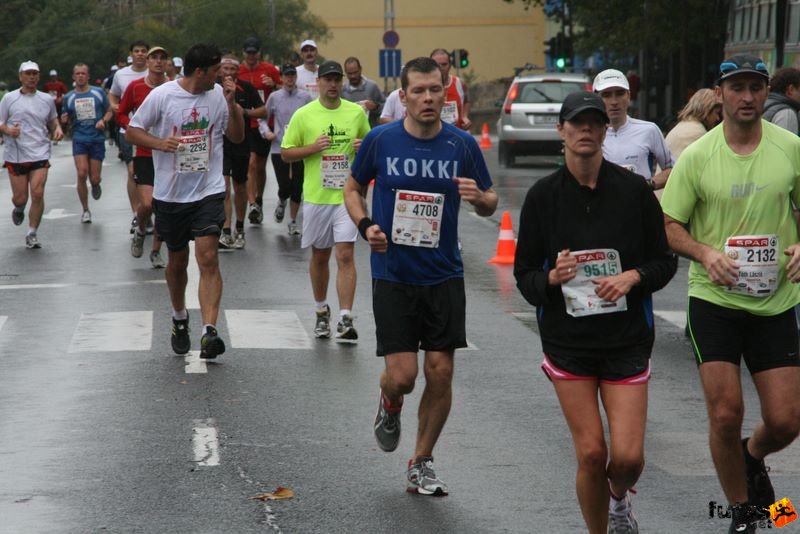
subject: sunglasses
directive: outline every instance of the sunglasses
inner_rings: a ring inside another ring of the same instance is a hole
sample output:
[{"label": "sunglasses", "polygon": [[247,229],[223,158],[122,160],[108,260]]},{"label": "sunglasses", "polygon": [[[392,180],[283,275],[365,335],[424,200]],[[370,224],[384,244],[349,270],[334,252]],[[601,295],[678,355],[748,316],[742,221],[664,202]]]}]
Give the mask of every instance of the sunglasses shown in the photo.
[{"label": "sunglasses", "polygon": [[[741,68],[739,65],[733,62],[728,61],[721,63],[720,67],[720,71],[723,75],[737,70]],[[767,75],[768,71],[766,65],[762,62],[758,62],[753,68],[758,72]]]}]

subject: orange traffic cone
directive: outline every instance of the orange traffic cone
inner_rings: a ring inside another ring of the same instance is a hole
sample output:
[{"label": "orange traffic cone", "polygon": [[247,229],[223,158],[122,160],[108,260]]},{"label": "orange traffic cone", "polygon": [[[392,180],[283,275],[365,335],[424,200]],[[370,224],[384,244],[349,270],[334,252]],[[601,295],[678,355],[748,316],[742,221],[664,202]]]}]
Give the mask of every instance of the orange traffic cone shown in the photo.
[{"label": "orange traffic cone", "polygon": [[496,251],[496,255],[488,261],[488,263],[501,264],[507,265],[514,264],[516,246],[516,242],[513,231],[510,212],[504,210],[501,223]]},{"label": "orange traffic cone", "polygon": [[482,131],[480,143],[480,149],[488,149],[492,148],[491,140],[489,134],[489,130],[488,123],[484,122],[482,127]]}]

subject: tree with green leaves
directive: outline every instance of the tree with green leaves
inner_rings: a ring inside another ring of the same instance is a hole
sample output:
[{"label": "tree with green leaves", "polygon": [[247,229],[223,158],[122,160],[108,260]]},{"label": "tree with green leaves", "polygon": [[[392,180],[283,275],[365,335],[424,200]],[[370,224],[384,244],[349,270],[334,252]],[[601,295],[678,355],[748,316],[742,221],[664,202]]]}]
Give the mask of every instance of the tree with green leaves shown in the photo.
[{"label": "tree with green leaves", "polygon": [[0,41],[8,43],[0,52],[0,79],[9,82],[12,87],[17,85],[17,68],[22,61],[30,59],[38,62],[43,73],[55,67],[68,81],[73,64],[84,61],[92,68],[92,79],[104,77],[116,60],[127,56],[129,43],[138,39],[165,47],[174,56],[180,56],[192,45],[199,42],[210,42],[239,53],[244,39],[250,35],[257,35],[264,44],[264,51],[273,62],[281,63],[306,37],[324,41],[330,34],[322,19],[308,11],[308,0],[238,0],[234,2],[220,2],[216,0],[103,0],[88,3],[81,0],[3,0],[1,8]]}]

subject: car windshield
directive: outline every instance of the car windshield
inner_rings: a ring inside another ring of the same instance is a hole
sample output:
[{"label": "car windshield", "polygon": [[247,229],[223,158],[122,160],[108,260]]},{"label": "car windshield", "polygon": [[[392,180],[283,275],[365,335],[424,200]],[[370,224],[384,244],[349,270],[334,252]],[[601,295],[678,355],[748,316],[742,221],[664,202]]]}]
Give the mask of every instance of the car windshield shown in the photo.
[{"label": "car windshield", "polygon": [[521,83],[517,98],[514,103],[536,104],[541,103],[559,103],[563,102],[567,95],[573,92],[585,90],[585,84],[580,82],[525,82]]}]

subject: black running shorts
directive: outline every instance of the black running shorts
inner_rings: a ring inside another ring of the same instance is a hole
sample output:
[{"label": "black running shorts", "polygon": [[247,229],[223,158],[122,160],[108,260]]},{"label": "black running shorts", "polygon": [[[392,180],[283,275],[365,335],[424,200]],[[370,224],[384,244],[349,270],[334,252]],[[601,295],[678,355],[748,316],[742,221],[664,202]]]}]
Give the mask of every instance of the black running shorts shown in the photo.
[{"label": "black running shorts", "polygon": [[437,351],[453,351],[467,346],[465,330],[465,312],[466,302],[463,278],[454,278],[433,286],[422,286],[400,283],[377,279],[373,279],[373,310],[376,324],[377,356],[383,356],[400,352]]},{"label": "black running shorts", "polygon": [[154,165],[152,157],[140,156],[136,156],[133,158],[134,180],[137,185],[141,185],[154,186]]},{"label": "black running shorts", "polygon": [[155,222],[157,234],[166,243],[169,250],[178,251],[188,246],[189,241],[197,237],[209,235],[219,235],[225,219],[224,206],[224,193],[220,193],[195,202],[183,203],[164,202],[154,199]]},{"label": "black running shorts", "polygon": [[695,297],[689,297],[688,320],[691,341],[698,365],[711,361],[726,361],[739,366],[742,358],[751,374],[774,368],[800,366],[800,357],[798,353],[798,332],[794,308],[773,316],[758,316],[745,311],[723,307]]},{"label": "black running shorts", "polygon": [[223,176],[230,176],[234,182],[241,184],[247,182],[247,176],[250,153],[246,151],[242,152],[231,150],[223,152]]},{"label": "black running shorts", "polygon": [[541,368],[550,380],[599,380],[604,383],[620,385],[632,385],[648,383],[650,376],[650,357],[652,349],[652,344],[647,343],[640,345],[618,349],[606,349],[593,351],[582,355],[546,353]]},{"label": "black running shorts", "polygon": [[39,161],[20,163],[16,163],[5,161],[3,166],[7,169],[10,176],[19,176],[26,175],[33,171],[44,168],[49,168],[50,166],[49,160],[39,160]]},{"label": "black running shorts", "polygon": [[271,142],[263,138],[257,128],[251,128],[247,136],[249,141],[250,148],[250,152],[256,154],[265,158],[269,156]]}]

